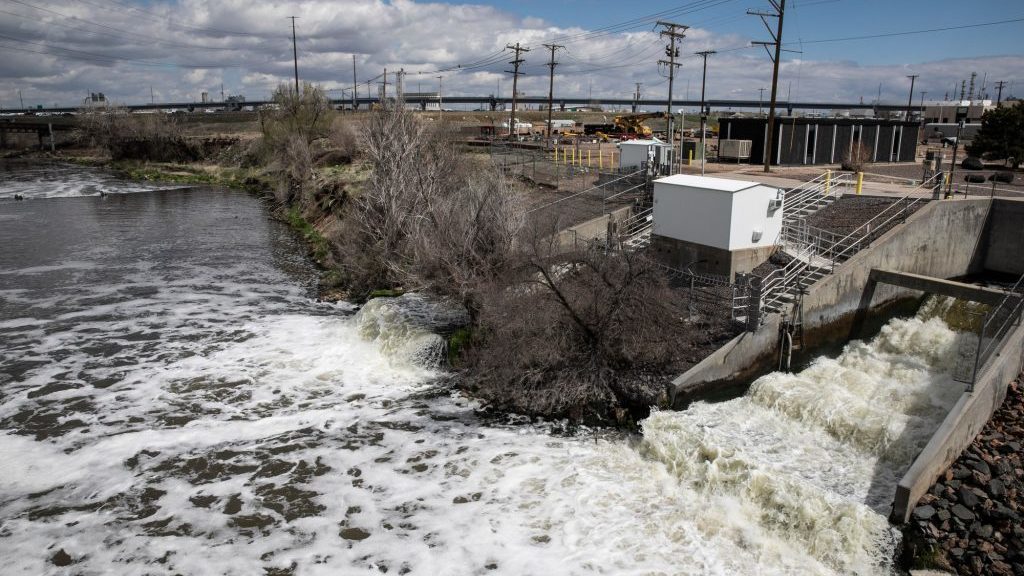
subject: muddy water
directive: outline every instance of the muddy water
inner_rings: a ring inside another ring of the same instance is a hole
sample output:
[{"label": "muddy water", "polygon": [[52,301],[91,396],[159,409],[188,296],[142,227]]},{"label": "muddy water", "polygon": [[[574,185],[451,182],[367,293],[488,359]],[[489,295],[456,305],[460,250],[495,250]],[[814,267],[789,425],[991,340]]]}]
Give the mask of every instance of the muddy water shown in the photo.
[{"label": "muddy water", "polygon": [[895,320],[871,343],[854,343],[837,359],[821,359],[799,375],[767,375],[742,399],[652,415],[641,438],[585,430],[566,437],[547,425],[485,423],[477,417],[474,402],[450,390],[441,373],[412,364],[364,335],[366,322],[347,306],[320,304],[309,297],[314,274],[295,238],[246,194],[216,189],[171,190],[124,184],[101,172],[67,168],[23,173],[0,184],[0,552],[4,573],[157,574],[655,574],[885,574],[895,537],[885,520],[887,502],[899,473],[958,392],[943,363],[957,336],[936,319]]}]

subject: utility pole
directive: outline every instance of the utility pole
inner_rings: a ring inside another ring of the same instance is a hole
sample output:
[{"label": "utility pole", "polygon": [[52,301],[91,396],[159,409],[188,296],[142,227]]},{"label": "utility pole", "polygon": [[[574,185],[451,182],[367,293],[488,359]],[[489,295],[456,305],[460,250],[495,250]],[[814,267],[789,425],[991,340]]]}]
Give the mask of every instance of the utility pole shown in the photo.
[{"label": "utility pole", "polygon": [[550,60],[548,64],[549,70],[549,91],[547,107],[548,107],[546,138],[550,146],[551,134],[552,115],[553,101],[553,87],[554,69],[558,64],[555,60],[555,53],[557,49],[564,48],[564,46],[555,44],[544,44],[543,46],[550,50]]},{"label": "utility pole", "polygon": [[439,107],[439,114],[443,113],[442,87],[443,76],[440,75],[436,77],[439,81],[438,99]]},{"label": "utility pole", "polygon": [[701,96],[701,174],[703,176],[705,172],[705,163],[706,147],[705,138],[708,113],[705,100],[706,72],[707,68],[707,57],[717,52],[713,50],[706,50],[694,53],[703,57],[703,66]]},{"label": "utility pole", "polygon": [[[772,13],[752,11],[748,10],[747,14],[759,16],[772,38],[773,42],[752,42],[752,44],[762,45],[768,53],[773,62],[773,71],[771,91],[770,95],[769,114],[766,129],[766,144],[764,152],[764,173],[770,172],[771,154],[774,138],[775,108],[777,100],[778,75],[781,56],[782,37],[785,7],[785,0],[768,0],[776,11]],[[766,18],[777,18],[777,29],[773,31]],[[768,50],[768,46],[774,46],[774,56]]]},{"label": "utility pole", "polygon": [[912,102],[914,86],[916,78],[920,76],[917,73],[912,75],[907,75],[907,77],[911,79],[910,94],[908,98],[908,102],[906,114],[906,121],[910,122],[912,111]]},{"label": "utility pole", "polygon": [[763,112],[763,94],[766,89],[767,88],[761,87],[759,89],[758,87],[759,93],[759,117]]},{"label": "utility pole", "polygon": [[155,104],[155,97],[153,89],[153,88],[152,84],[150,87],[151,95],[151,104]]},{"label": "utility pole", "polygon": [[1004,81],[999,81],[995,83],[997,90],[997,102],[996,106],[999,107],[1001,103],[1001,99],[1002,91],[1007,82]]},{"label": "utility pole", "polygon": [[636,88],[634,104],[632,108],[632,113],[637,113],[638,108],[641,97],[641,89],[642,83],[638,82],[636,84]]},{"label": "utility pole", "polygon": [[404,68],[401,68],[396,74],[396,99],[400,100],[404,98],[404,74],[405,76]]},{"label": "utility pole", "polygon": [[388,85],[387,78],[387,72],[386,67],[383,70],[381,98],[381,104],[386,106],[386,86]]},{"label": "utility pole", "polygon": [[297,62],[297,51],[296,36],[295,21],[297,17],[293,16],[289,16],[292,22],[293,55],[294,69],[294,76],[296,95],[297,99],[300,96],[299,91],[299,80]]},{"label": "utility pole", "polygon": [[665,50],[668,60],[659,60],[658,63],[668,66],[669,80],[666,121],[669,149],[674,152],[674,117],[672,111],[674,72],[680,65],[675,61],[679,56],[679,49],[676,45],[677,40],[681,42],[685,35],[685,31],[690,27],[675,23],[663,21],[658,21],[656,25],[664,28],[660,33],[661,37],[669,37],[670,41]]},{"label": "utility pole", "polygon": [[505,72],[513,74],[513,79],[511,108],[509,126],[509,140],[513,140],[515,131],[515,117],[517,98],[517,81],[520,74],[519,67],[525,60],[520,57],[522,52],[527,52],[531,49],[521,46],[519,42],[514,45],[507,45],[506,48],[515,51],[515,60],[508,62],[514,66],[514,70]]},{"label": "utility pole", "polygon": [[358,85],[356,71],[356,57],[354,53],[352,56],[353,78],[352,110],[354,114],[357,107],[357,93]]},{"label": "utility pole", "polygon": [[24,110],[25,108],[21,89],[19,89],[18,92],[19,100],[21,109]]}]

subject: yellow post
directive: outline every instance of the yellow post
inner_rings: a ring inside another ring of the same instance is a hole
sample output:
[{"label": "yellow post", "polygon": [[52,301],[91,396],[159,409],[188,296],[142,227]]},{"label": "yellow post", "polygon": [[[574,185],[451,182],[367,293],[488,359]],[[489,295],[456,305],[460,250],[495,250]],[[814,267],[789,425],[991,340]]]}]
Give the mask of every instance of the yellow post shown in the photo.
[{"label": "yellow post", "polygon": [[857,175],[856,188],[856,195],[860,195],[862,190],[863,178],[863,173],[858,171]]},{"label": "yellow post", "polygon": [[688,166],[692,166],[693,159],[694,153],[693,149],[688,150]]},{"label": "yellow post", "polygon": [[587,167],[590,168],[591,166],[591,152],[589,149],[587,152]]},{"label": "yellow post", "polygon": [[563,165],[566,165],[568,161],[567,158],[567,150],[564,146],[562,149],[562,161]]},{"label": "yellow post", "polygon": [[830,190],[831,172],[830,170],[826,170],[825,185],[824,192],[826,196],[829,194]]},{"label": "yellow post", "polygon": [[599,149],[599,162],[598,160],[599,167],[599,171],[604,169],[603,168],[603,151]]},{"label": "yellow post", "polygon": [[553,149],[554,158],[553,159],[556,164],[557,164],[558,158],[558,149],[556,145]]}]

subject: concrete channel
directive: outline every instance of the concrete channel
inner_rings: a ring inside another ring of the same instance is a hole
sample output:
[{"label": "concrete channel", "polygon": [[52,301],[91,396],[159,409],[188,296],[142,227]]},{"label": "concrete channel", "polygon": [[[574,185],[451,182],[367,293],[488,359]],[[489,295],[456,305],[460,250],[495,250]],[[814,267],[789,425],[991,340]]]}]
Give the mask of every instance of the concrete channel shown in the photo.
[{"label": "concrete channel", "polygon": [[[808,349],[824,349],[865,335],[865,327],[891,315],[901,303],[916,302],[926,290],[992,304],[1006,295],[1002,292],[944,280],[988,273],[1024,275],[1024,200],[994,199],[934,200],[885,234],[809,288],[803,300],[804,338]],[[919,498],[970,443],[1005,398],[1007,385],[1021,372],[1024,359],[1024,324],[1019,324],[1006,335],[986,364],[978,368],[973,389],[964,393],[901,480],[895,493],[892,520],[905,523]],[[758,330],[741,334],[672,382],[672,402],[677,409],[696,399],[720,395],[722,389],[735,389],[776,368],[782,314],[768,314]]]}]

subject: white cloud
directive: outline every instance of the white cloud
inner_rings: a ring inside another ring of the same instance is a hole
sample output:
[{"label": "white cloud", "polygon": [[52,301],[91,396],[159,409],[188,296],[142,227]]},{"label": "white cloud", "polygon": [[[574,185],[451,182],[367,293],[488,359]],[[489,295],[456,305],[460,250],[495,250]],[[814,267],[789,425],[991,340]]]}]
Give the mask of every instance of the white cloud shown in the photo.
[{"label": "white cloud", "polygon": [[[201,90],[218,94],[223,80],[227,93],[263,99],[277,83],[292,81],[291,15],[297,16],[300,77],[333,88],[351,85],[352,55],[356,56],[362,95],[366,90],[365,81],[383,72],[405,69],[407,90],[418,84],[435,90],[438,74],[444,75],[444,94],[493,94],[500,87],[505,96],[510,92],[509,55],[500,53],[506,44],[519,42],[530,47],[519,88],[529,95],[547,95],[548,51],[540,44],[558,38],[567,48],[558,52],[556,95],[592,96],[596,98],[629,98],[639,81],[643,95],[661,98],[667,91],[667,82],[655,61],[663,56],[663,43],[656,32],[594,33],[578,28],[560,29],[535,16],[522,18],[489,6],[393,0],[364,0],[256,3],[239,0],[182,0],[141,5],[136,11],[118,3],[68,3],[61,0],[34,0],[33,5],[5,4],[0,19],[0,80],[0,101],[9,107],[19,88],[28,102],[75,104],[89,91],[102,91],[123,102],[149,102],[151,85],[165,99],[189,101]],[[875,100],[880,82],[883,101],[905,102],[909,73],[921,74],[916,87],[937,98],[975,70],[988,72],[991,80],[1012,79],[1024,66],[1024,57],[1016,55],[982,59],[957,59],[914,65],[863,66],[851,61],[785,60],[781,69],[780,98],[791,91],[795,100],[840,101]],[[694,27],[687,33],[675,87],[677,98],[700,98],[701,59],[691,53],[707,48],[719,51],[708,60],[708,98],[758,98],[758,88],[770,86],[771,64],[762,49],[749,47],[749,38]]]}]

